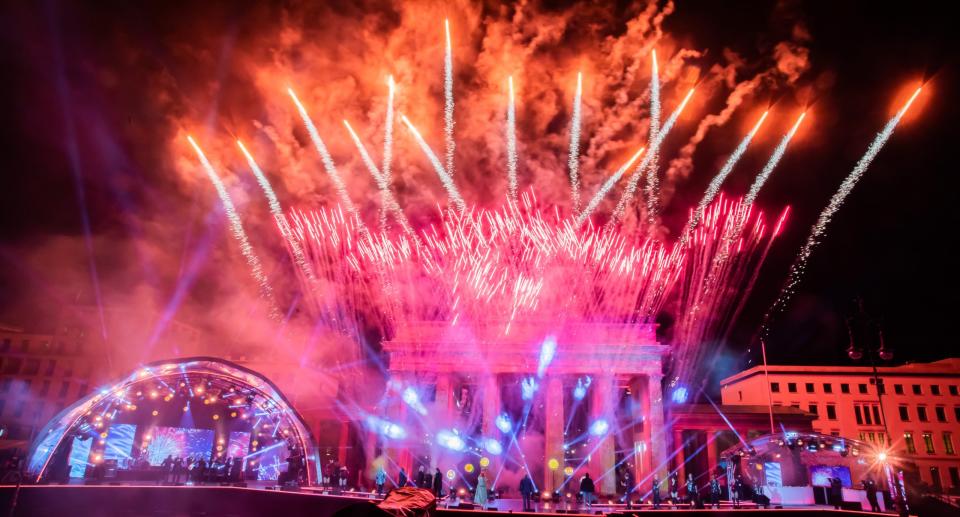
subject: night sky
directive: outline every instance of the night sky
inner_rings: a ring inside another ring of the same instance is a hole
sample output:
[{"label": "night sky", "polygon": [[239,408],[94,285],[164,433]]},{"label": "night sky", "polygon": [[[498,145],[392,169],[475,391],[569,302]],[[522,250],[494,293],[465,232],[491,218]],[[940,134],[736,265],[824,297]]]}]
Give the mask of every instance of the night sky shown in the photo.
[{"label": "night sky", "polygon": [[[332,71],[389,40],[381,34],[425,31],[424,25],[405,26],[396,6],[386,1],[310,7],[298,3],[271,6],[234,2],[172,5],[164,2],[79,3],[47,1],[0,6],[0,57],[5,78],[0,85],[2,187],[0,191],[0,321],[35,328],[44,326],[57,307],[75,300],[95,303],[88,259],[92,250],[104,304],[143,303],[152,309],[164,306],[193,258],[200,268],[176,317],[216,332],[223,320],[211,324],[194,310],[251,292],[240,268],[212,187],[183,175],[181,129],[202,128],[201,139],[231,141],[233,134],[254,134],[252,120],[266,118],[269,102],[259,93],[270,72],[270,50],[289,26],[309,26],[310,48],[285,54],[284,66],[330,70],[338,82],[311,86],[314,98],[357,84],[355,118],[377,118],[371,78],[354,73],[348,81]],[[757,202],[773,214],[790,204],[792,212],[784,237],[774,247],[743,314],[727,344],[725,372],[750,354],[744,354],[818,213],[912,85],[928,80],[924,96],[877,158],[831,224],[794,299],[774,321],[768,349],[771,363],[847,363],[845,318],[854,315],[858,296],[872,319],[879,321],[898,362],[956,356],[953,337],[957,293],[957,172],[949,157],[957,142],[956,65],[946,12],[879,2],[680,2],[662,24],[672,46],[701,49],[703,69],[725,61],[724,48],[734,51],[746,63],[737,69],[738,82],[768,65],[775,42],[789,40],[808,48],[808,64],[797,79],[756,90],[725,126],[711,130],[696,151],[694,173],[679,181],[664,218],[675,228],[760,108],[784,114],[738,165],[723,191],[742,195],[763,164],[783,127],[803,103],[810,103],[811,118]],[[565,64],[579,48],[602,52],[601,37],[620,34],[639,9],[621,1],[614,7],[598,4],[540,5],[527,24],[544,24],[572,12],[584,13],[540,59]],[[487,205],[496,195],[482,191],[489,163],[472,157],[467,148],[485,108],[470,109],[474,96],[464,94],[457,129],[466,133],[460,170],[478,164],[463,190]],[[482,73],[466,58],[458,60],[458,87],[482,93]],[[329,198],[303,191],[293,182],[282,185],[281,196],[310,207]],[[504,18],[493,4],[456,19],[459,25]],[[551,123],[555,135],[542,145],[564,159],[565,123]],[[432,94],[441,76],[441,62],[431,47],[423,50],[429,69]],[[392,52],[419,51],[419,42],[441,36],[438,31],[394,44]],[[719,110],[728,91],[719,88],[696,117]],[[664,150],[665,163],[693,130],[691,121]],[[526,99],[518,119],[532,119],[541,99]],[[411,205],[421,201],[412,181],[398,188]],[[365,20],[357,35],[343,37],[345,20]],[[247,219],[264,218],[265,210],[239,202]],[[424,18],[443,20],[439,4],[426,4]],[[532,122],[521,128],[520,138],[531,142],[539,131]],[[289,266],[280,253],[267,263],[270,272]],[[542,172],[526,177],[537,188],[550,184]],[[428,193],[441,194],[435,179],[424,173]],[[589,157],[606,166],[624,153]],[[479,48],[482,39],[475,29],[465,47]],[[443,99],[436,94],[425,101],[434,111]],[[595,120],[583,128],[586,136],[604,121]],[[559,168],[554,182],[566,181],[566,170]],[[245,178],[243,188],[255,194],[255,185]],[[584,180],[591,194],[597,180]],[[667,96],[665,114],[676,104]],[[326,139],[347,141],[340,133]],[[370,46],[357,45],[367,34]]]}]

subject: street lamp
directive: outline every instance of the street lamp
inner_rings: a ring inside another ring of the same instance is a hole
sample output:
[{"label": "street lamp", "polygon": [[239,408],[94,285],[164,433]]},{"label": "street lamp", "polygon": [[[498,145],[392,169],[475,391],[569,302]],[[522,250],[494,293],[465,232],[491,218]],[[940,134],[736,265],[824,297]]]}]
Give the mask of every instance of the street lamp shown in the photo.
[{"label": "street lamp", "polygon": [[[888,429],[886,416],[882,399],[885,389],[874,356],[885,362],[891,361],[894,356],[892,350],[886,347],[882,330],[877,324],[878,340],[878,345],[876,349],[859,347],[857,345],[850,319],[848,317],[847,322],[848,334],[850,339],[847,354],[852,361],[859,361],[866,356],[872,369],[874,383],[876,387],[884,433],[883,448],[889,448],[892,442]],[[868,329],[875,322],[866,319],[864,326]],[[859,310],[863,315],[862,300]]]}]

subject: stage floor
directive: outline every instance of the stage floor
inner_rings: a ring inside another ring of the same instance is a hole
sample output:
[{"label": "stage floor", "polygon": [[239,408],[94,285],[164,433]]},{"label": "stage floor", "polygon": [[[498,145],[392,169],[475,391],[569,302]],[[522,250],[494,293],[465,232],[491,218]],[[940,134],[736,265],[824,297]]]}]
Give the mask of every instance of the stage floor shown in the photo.
[{"label": "stage floor", "polygon": [[[290,516],[331,517],[338,511],[352,505],[372,500],[369,494],[329,495],[315,488],[287,491],[273,489],[267,485],[240,487],[215,486],[99,485],[28,485],[20,487],[19,493],[14,486],[0,486],[0,511],[6,515],[52,517],[81,515],[95,517],[184,517],[191,516],[256,517],[279,515]],[[468,515],[538,515],[553,514],[594,515],[598,513],[617,515],[658,513],[649,508],[626,510],[623,506],[597,505],[590,509],[568,509],[562,504],[559,512],[554,504],[537,504],[536,514],[522,512],[520,499],[501,499],[484,509],[458,509],[451,503],[449,509],[443,501],[437,511],[439,517],[464,517]],[[681,511],[686,515],[709,515],[713,517],[746,513],[754,516],[771,513],[799,516],[843,513],[850,515],[871,515],[866,512],[837,511],[826,507],[771,509],[674,510],[663,507],[659,512]],[[15,497],[16,509],[8,514]]]}]

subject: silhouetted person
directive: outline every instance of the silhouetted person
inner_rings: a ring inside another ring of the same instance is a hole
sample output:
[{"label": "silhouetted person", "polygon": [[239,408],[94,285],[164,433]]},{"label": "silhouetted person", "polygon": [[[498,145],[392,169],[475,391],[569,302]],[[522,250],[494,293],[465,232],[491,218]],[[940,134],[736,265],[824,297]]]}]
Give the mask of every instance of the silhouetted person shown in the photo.
[{"label": "silhouetted person", "polygon": [[401,488],[406,486],[408,482],[407,474],[404,468],[401,468],[398,477],[398,481],[397,486]]},{"label": "silhouetted person", "polygon": [[161,463],[161,475],[158,480],[158,484],[162,482],[166,482],[171,480],[173,467],[173,459],[172,454],[166,457]]},{"label": "silhouetted person", "polygon": [[871,475],[868,474],[866,478],[863,482],[863,485],[866,492],[866,496],[871,508],[871,512],[880,512],[880,507],[878,501],[877,491],[878,492],[877,486]]},{"label": "silhouetted person", "polygon": [[532,480],[529,475],[530,474],[526,472],[520,483],[519,488],[523,503],[523,511],[532,511],[533,509],[531,501],[531,497],[535,490],[535,487]]},{"label": "silhouetted person", "polygon": [[695,506],[697,502],[698,494],[697,488],[695,483],[692,473],[688,475],[685,487],[687,503],[689,504],[691,508]]},{"label": "silhouetted person", "polygon": [[652,483],[651,494],[653,506],[654,509],[659,509],[661,504],[660,481],[656,475],[653,478]]},{"label": "silhouetted person", "polygon": [[719,508],[721,492],[721,487],[719,481],[715,475],[710,482],[710,497],[711,505],[715,508]]},{"label": "silhouetted person", "polygon": [[436,468],[432,481],[433,485],[432,487],[434,495],[439,499],[442,495],[442,475],[440,469]]},{"label": "silhouetted person", "polygon": [[842,488],[842,484],[840,478],[830,478],[830,489],[831,503],[838,511],[841,507],[843,502]]},{"label": "silhouetted person", "polygon": [[739,508],[741,500],[743,489],[743,483],[741,475],[737,475],[733,486],[730,494],[733,502],[734,508]]},{"label": "silhouetted person", "polygon": [[624,496],[623,498],[626,504],[626,508],[628,509],[632,508],[632,493],[634,489],[634,484],[631,471],[629,467],[624,469],[623,474],[621,477],[621,485],[624,491]]},{"label": "silhouetted person", "polygon": [[587,472],[581,480],[580,485],[580,491],[586,504],[588,508],[592,506],[595,491],[595,487],[593,481],[590,476]]},{"label": "silhouetted person", "polygon": [[178,457],[173,461],[173,480],[174,484],[179,484],[181,476],[182,476],[184,467],[182,458]]},{"label": "silhouetted person", "polygon": [[677,507],[680,501],[679,496],[679,483],[677,473],[670,474],[669,483],[669,495],[671,502],[671,506]]},{"label": "silhouetted person", "polygon": [[426,488],[425,479],[425,473],[423,465],[420,465],[417,472],[416,477],[416,486],[419,488]]}]

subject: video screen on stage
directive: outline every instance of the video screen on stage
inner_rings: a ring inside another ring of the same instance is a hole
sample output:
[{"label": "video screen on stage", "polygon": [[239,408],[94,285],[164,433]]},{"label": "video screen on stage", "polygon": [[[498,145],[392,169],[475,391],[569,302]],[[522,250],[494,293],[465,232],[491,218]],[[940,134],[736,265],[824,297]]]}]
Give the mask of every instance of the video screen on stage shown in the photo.
[{"label": "video screen on stage", "polygon": [[811,484],[813,486],[826,487],[830,487],[830,478],[839,478],[843,487],[852,488],[852,482],[851,473],[848,467],[844,466],[813,465],[809,467]]},{"label": "video screen on stage", "polygon": [[251,436],[251,432],[238,432],[234,431],[229,434],[228,444],[226,450],[226,456],[230,458],[243,457],[248,454],[249,450]]},{"label": "video screen on stage", "polygon": [[106,460],[116,459],[121,464],[126,460],[130,460],[134,441],[134,437],[138,426],[134,424],[114,424],[110,428],[106,438],[103,457]]},{"label": "video screen on stage", "polygon": [[280,473],[286,471],[288,466],[286,461],[289,456],[286,442],[281,441],[268,446],[253,454],[257,454],[249,459],[257,459],[257,480],[274,480],[278,479]]},{"label": "video screen on stage", "polygon": [[69,476],[72,478],[83,478],[85,474],[88,463],[91,447],[93,440],[92,438],[83,439],[76,437],[73,438],[71,451],[69,456],[70,472]]},{"label": "video screen on stage", "polygon": [[214,431],[209,429],[158,427],[151,431],[152,437],[147,449],[148,462],[152,465],[160,465],[165,458],[169,456],[175,458],[179,457],[210,460],[214,441]]}]

